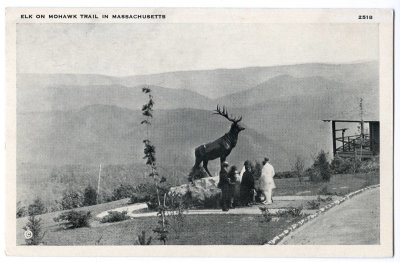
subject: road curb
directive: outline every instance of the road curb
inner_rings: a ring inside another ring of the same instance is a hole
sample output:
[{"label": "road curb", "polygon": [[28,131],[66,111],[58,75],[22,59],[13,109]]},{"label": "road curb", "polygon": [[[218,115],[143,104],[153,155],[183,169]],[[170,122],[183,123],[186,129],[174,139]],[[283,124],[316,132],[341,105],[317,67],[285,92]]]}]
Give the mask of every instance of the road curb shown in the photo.
[{"label": "road curb", "polygon": [[340,205],[340,204],[356,195],[357,195],[367,190],[379,187],[380,183],[375,185],[369,186],[352,192],[337,200],[321,208],[315,213],[304,218],[299,221],[298,222],[291,225],[282,232],[274,237],[272,240],[268,241],[265,245],[275,245],[279,243],[283,238],[289,235],[289,234],[308,222],[315,219],[316,218],[320,215],[324,213],[334,207]]}]

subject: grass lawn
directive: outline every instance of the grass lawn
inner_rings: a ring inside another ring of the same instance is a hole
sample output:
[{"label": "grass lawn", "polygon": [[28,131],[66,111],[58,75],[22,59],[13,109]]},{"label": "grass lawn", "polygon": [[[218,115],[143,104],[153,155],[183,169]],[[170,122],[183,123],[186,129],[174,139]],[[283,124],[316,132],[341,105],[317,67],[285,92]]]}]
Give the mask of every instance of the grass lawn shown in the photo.
[{"label": "grass lawn", "polygon": [[[223,244],[257,245],[265,243],[281,232],[297,220],[292,218],[282,218],[278,221],[264,222],[262,215],[233,215],[186,215],[183,226],[171,224],[168,244],[183,245],[200,245]],[[59,228],[58,224],[54,222],[53,218],[59,215],[62,211],[41,215],[43,230],[47,232],[43,240],[46,245],[95,245],[97,241],[101,245],[135,245],[139,234],[144,230],[148,236],[154,236],[152,229],[157,225],[157,217],[137,218],[112,224],[101,224],[97,223],[95,227],[64,230]],[[361,174],[334,175],[329,182],[314,183],[308,182],[299,182],[297,178],[283,179],[275,179],[276,187],[275,195],[279,196],[288,195],[320,195],[322,187],[329,193],[345,194],[370,185],[379,183],[379,176]],[[93,217],[104,211],[127,205],[129,198],[117,201],[76,209],[91,211]],[[17,219],[17,245],[25,244],[22,227],[27,223],[27,217]],[[161,244],[158,240],[154,239],[151,244]]]},{"label": "grass lawn", "polygon": [[335,193],[340,194],[346,194],[357,190],[367,186],[379,183],[379,175],[364,174],[358,173],[360,174],[339,174],[331,176],[330,182],[321,182],[315,183],[307,181],[301,182],[296,178],[275,179],[276,187],[274,194],[278,196],[293,195],[317,195],[321,194],[320,190],[326,187],[327,192],[333,194]]},{"label": "grass lawn", "polygon": [[[264,222],[262,215],[191,215],[185,216],[185,220],[182,226],[172,223],[167,244],[172,245],[258,245],[263,244],[285,229],[290,224],[298,218],[282,218],[278,221]],[[157,240],[152,230],[157,224],[157,217],[149,218],[137,218],[105,226],[67,230],[61,230],[56,227],[47,228],[47,234],[43,240],[46,245],[94,245],[100,238],[99,245],[137,245],[137,236],[144,230],[148,236],[153,236],[152,245],[159,245],[162,243]],[[21,233],[18,238],[18,244],[24,244],[21,229]]]}]

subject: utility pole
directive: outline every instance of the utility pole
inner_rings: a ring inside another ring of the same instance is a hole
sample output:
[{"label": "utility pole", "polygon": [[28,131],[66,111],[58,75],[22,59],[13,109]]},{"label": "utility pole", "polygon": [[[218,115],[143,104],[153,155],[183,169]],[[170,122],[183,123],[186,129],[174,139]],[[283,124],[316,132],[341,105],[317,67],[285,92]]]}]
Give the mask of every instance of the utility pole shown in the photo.
[{"label": "utility pole", "polygon": [[98,178],[97,194],[96,201],[98,205],[99,203],[99,198],[100,188],[101,174],[102,166],[100,163]]}]

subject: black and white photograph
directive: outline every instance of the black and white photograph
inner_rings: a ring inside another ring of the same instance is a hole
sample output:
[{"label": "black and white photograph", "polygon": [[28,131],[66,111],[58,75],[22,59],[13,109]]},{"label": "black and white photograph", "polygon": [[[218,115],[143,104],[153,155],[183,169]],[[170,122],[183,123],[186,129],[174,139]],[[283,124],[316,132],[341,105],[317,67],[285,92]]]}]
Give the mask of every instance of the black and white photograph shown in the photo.
[{"label": "black and white photograph", "polygon": [[273,246],[370,246],[372,250],[391,250],[392,214],[393,143],[392,70],[393,56],[391,46],[393,15],[390,10],[299,10],[295,11],[223,9],[44,9],[8,9],[13,25],[12,39],[15,71],[8,89],[14,93],[12,140],[15,144],[12,180],[13,198],[8,199],[14,208],[11,232],[15,247],[112,246],[137,247],[142,245],[173,246],[259,246],[267,250]]}]

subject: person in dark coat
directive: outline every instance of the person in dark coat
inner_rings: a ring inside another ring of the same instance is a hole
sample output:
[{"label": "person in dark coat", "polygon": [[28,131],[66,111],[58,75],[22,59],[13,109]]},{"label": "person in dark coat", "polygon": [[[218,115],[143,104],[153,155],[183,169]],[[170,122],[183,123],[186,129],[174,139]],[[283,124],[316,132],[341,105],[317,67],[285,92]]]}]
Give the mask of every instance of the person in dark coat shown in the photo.
[{"label": "person in dark coat", "polygon": [[236,166],[232,166],[229,171],[228,176],[230,183],[230,192],[229,190],[230,198],[230,208],[235,208],[236,205],[237,207],[237,200],[239,200],[235,198],[235,193],[237,185],[239,173],[237,168]]},{"label": "person in dark coat", "polygon": [[240,191],[240,196],[242,205],[250,206],[252,201],[253,201],[255,188],[255,182],[253,174],[253,172],[250,161],[246,160],[244,164],[245,168],[245,172],[244,172],[241,180]]},{"label": "person in dark coat", "polygon": [[221,200],[222,210],[225,211],[229,211],[230,204],[231,200],[231,196],[230,192],[231,182],[228,176],[228,166],[229,166],[227,162],[223,162],[221,168],[219,175],[219,180],[218,187],[221,189],[222,193]]}]

